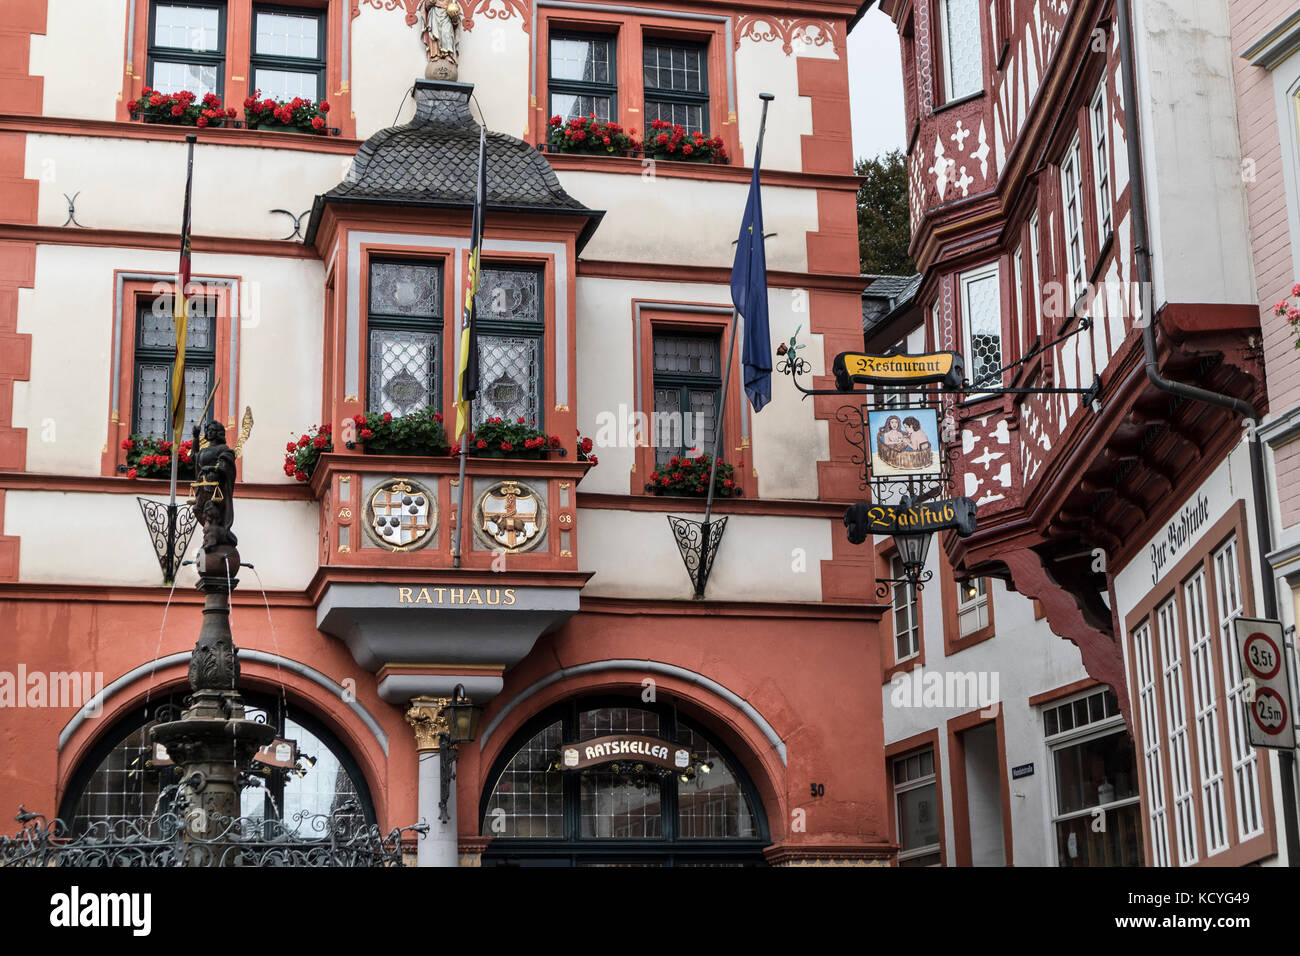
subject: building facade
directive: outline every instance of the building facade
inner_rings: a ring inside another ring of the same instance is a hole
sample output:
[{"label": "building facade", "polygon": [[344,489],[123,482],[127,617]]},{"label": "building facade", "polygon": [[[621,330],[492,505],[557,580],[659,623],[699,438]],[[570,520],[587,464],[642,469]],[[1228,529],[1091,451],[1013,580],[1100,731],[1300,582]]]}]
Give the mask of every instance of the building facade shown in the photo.
[{"label": "building facade", "polygon": [[[856,473],[830,404],[798,402],[778,378],[771,406],[753,415],[728,357],[732,244],[746,200],[764,92],[774,93],[762,161],[773,341],[803,335],[815,374],[861,339],[845,39],[859,5],[829,1],[796,18],[775,2],[617,4],[464,0],[459,5],[369,0],[108,0],[17,0],[0,26],[0,233],[0,669],[9,673],[0,804],[56,811],[71,824],[145,817],[169,779],[145,733],[178,704],[201,614],[192,567],[164,587],[138,499],[167,500],[166,469],[140,452],[166,436],[174,288],[188,133],[194,133],[191,309],[186,378],[187,425],[209,415],[240,437],[237,528],[245,567],[231,617],[249,701],[311,760],[244,793],[249,815],[328,811],[349,803],[385,828],[423,820],[433,829],[409,851],[421,864],[664,863],[887,863],[893,859],[877,679],[882,605],[873,593],[874,561],[842,539],[842,502],[857,497]],[[473,428],[499,416],[556,437],[542,458],[470,456],[462,495],[456,458],[375,446],[371,415],[454,414],[457,324],[464,303],[479,127],[487,127],[487,210],[479,307],[483,387]],[[703,599],[698,601],[667,515],[701,519],[703,501],[652,494],[657,471],[710,448],[718,432],[733,483],[714,511],[727,522]],[[553,122],[590,114],[643,132],[657,118],[720,139],[729,163],[539,150]],[[445,822],[440,816],[440,707],[459,684],[483,711],[476,741],[460,746]],[[222,100],[198,127],[143,121],[154,96],[186,90]],[[568,766],[560,751],[606,737],[672,756]],[[322,121],[299,130],[258,127],[254,105],[300,98]],[[696,430],[651,436],[660,414]],[[284,461],[323,446],[313,469]],[[594,438],[597,464],[581,455],[578,435]]]},{"label": "building facade", "polygon": [[[1256,124],[1239,110],[1238,20],[1261,30],[1268,16],[1219,4],[885,0],[880,6],[898,26],[903,57],[914,261],[923,276],[910,311],[868,332],[879,344],[961,352],[972,389],[945,410],[955,488],[978,502],[978,529],[968,538],[946,533],[918,611],[896,597],[894,661],[921,674],[1001,676],[1001,708],[980,710],[941,695],[926,709],[890,708],[890,685],[882,691],[895,821],[901,860],[1049,864],[1233,865],[1287,861],[1282,761],[1249,743],[1232,621],[1270,615],[1269,504],[1256,434],[1270,408],[1274,378],[1288,383],[1285,343],[1261,343],[1261,301],[1273,302],[1256,277],[1260,242],[1242,173]],[[1289,488],[1281,452],[1274,454],[1276,489]],[[905,636],[914,614],[923,622],[919,640]],[[1280,261],[1266,284],[1282,288]]]}]

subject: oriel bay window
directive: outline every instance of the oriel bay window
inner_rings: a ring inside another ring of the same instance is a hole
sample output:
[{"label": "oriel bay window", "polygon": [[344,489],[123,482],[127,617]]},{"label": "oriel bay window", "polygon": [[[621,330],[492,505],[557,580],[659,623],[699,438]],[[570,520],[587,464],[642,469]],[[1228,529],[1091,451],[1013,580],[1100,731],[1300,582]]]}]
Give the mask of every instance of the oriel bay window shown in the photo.
[{"label": "oriel bay window", "polygon": [[[613,699],[565,702],[527,725],[507,746],[490,774],[482,802],[481,834],[494,837],[483,857],[483,865],[559,864],[760,865],[767,832],[762,806],[742,769],[721,744],[679,714],[674,707]],[[686,765],[669,770],[632,757],[566,771],[561,763],[561,746],[620,734],[656,738],[690,755]]]},{"label": "oriel bay window", "polygon": [[561,32],[550,34],[549,115],[558,115],[565,120],[594,114],[598,120],[607,121],[617,119],[617,79],[615,59],[615,36],[611,34]]},{"label": "oriel bay window", "polygon": [[654,400],[652,430],[656,467],[664,466],[674,456],[712,454],[717,436],[722,379],[719,334],[655,333],[653,341]]},{"label": "oriel bay window", "polygon": [[187,2],[183,3],[153,2],[149,12],[148,69],[147,85],[167,93],[190,90],[201,100],[204,94],[213,93],[222,96],[224,82],[226,20],[224,3]]},{"label": "oriel bay window", "polygon": [[1001,377],[998,373],[1003,366],[1002,319],[998,265],[994,263],[961,275],[961,313],[967,373],[970,383],[976,386],[1002,387]]},{"label": "oriel bay window", "polygon": [[[156,439],[171,440],[172,373],[175,356],[175,333],[172,296],[140,296],[136,300],[134,356],[132,433]],[[184,379],[185,387],[185,438],[202,416],[215,379],[218,299],[193,297],[190,302],[187,325]]]},{"label": "oriel bay window", "polygon": [[643,47],[643,63],[645,106],[645,122],[648,128],[654,119],[681,126],[689,133],[699,132],[709,134],[706,45],[646,38]]},{"label": "oriel bay window", "polygon": [[441,411],[441,340],[443,324],[443,287],[441,265],[409,261],[372,261],[369,268],[368,321],[368,410],[400,416],[429,407]]},{"label": "oriel bay window", "polygon": [[325,98],[325,46],[326,42],[325,11],[298,7],[255,6],[253,10],[253,24],[251,58],[252,90],[260,90],[262,98],[288,101],[298,97],[315,102]]},{"label": "oriel bay window", "polygon": [[543,306],[544,274],[541,268],[523,265],[487,264],[483,270],[475,302],[479,355],[479,394],[473,405],[472,419],[474,427],[495,416],[511,422],[521,418],[541,429],[543,425],[544,310]]}]

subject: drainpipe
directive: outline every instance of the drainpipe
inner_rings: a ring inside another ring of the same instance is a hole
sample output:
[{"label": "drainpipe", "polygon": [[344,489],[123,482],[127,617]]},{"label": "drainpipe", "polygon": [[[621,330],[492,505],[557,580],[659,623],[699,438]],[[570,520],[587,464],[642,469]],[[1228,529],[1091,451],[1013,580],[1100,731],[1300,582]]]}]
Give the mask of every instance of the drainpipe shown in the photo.
[{"label": "drainpipe", "polygon": [[[1259,412],[1252,404],[1237,398],[1166,378],[1160,373],[1156,350],[1154,308],[1149,308],[1142,327],[1145,371],[1149,380],[1156,388],[1184,399],[1201,402],[1227,409],[1254,423],[1248,438],[1252,488],[1255,508],[1257,555],[1263,582],[1263,616],[1275,620],[1278,616],[1276,589],[1268,556],[1271,549],[1271,521],[1261,441],[1256,430],[1261,423]],[[1124,118],[1131,196],[1131,210],[1137,278],[1141,289],[1151,289],[1150,240],[1138,118],[1138,96],[1133,44],[1131,0],[1115,0],[1125,108]],[[1288,866],[1300,866],[1300,833],[1297,826],[1297,809],[1293,750],[1278,750],[1282,782]]]}]

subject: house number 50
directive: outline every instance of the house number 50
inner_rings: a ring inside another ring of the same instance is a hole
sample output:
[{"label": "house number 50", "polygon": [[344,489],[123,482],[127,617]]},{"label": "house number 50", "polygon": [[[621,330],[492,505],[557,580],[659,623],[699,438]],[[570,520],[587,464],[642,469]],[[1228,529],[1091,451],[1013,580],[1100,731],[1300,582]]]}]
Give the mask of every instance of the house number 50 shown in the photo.
[{"label": "house number 50", "polygon": [[823,783],[811,783],[810,786],[811,796],[815,798],[824,796],[825,792],[825,788]]}]

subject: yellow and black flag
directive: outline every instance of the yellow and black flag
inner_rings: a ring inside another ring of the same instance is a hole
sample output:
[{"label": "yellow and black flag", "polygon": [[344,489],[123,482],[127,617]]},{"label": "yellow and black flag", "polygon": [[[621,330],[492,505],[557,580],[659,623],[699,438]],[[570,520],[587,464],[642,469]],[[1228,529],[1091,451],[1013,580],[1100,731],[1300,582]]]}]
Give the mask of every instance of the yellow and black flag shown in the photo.
[{"label": "yellow and black flag", "polygon": [[180,259],[174,296],[175,357],[171,385],[171,417],[174,443],[178,449],[182,441],[185,422],[186,396],[184,374],[188,311],[187,289],[191,280],[191,200],[194,144],[196,137],[190,135],[187,139],[188,145],[188,163],[181,233]]},{"label": "yellow and black flag", "polygon": [[481,126],[476,194],[472,220],[469,263],[461,322],[455,399],[457,412],[455,439],[460,442],[469,428],[470,404],[477,397],[479,386],[479,364],[478,345],[475,324],[475,299],[480,280],[482,236],[486,209],[486,128]]}]

